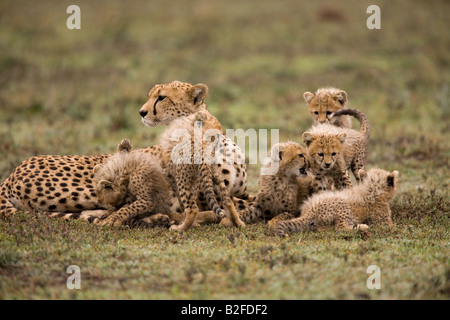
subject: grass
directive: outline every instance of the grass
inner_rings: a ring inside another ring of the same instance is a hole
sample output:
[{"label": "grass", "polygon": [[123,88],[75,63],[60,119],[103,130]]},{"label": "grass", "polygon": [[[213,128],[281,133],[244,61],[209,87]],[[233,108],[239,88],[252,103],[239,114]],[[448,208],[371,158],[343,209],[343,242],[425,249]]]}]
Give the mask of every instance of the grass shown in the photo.
[{"label": "grass", "polygon": [[[193,229],[182,235],[163,230],[134,230],[101,228],[76,221],[62,221],[31,217],[23,213],[0,223],[0,299],[143,299],[448,299],[450,295],[449,237],[449,120],[450,40],[447,22],[450,6],[448,2],[380,1],[382,30],[368,30],[365,25],[370,1],[347,1],[337,4],[327,1],[304,3],[297,1],[171,1],[170,5],[160,0],[124,2],[118,1],[76,1],[81,8],[82,30],[66,29],[66,9],[70,1],[20,2],[0,2],[0,179],[4,180],[22,160],[37,154],[95,154],[112,152],[121,138],[128,137],[137,148],[155,144],[164,128],[144,129],[138,114],[148,89],[155,84],[176,80],[207,84],[209,88],[208,106],[226,128],[280,129],[280,140],[298,140],[312,122],[301,97],[303,92],[330,85],[347,90],[351,105],[367,113],[372,129],[368,166],[400,171],[400,191],[392,206],[396,228],[374,228],[368,233],[347,234],[329,230],[305,233],[282,239],[272,236],[264,225],[252,225],[241,231],[209,226]],[[366,289],[367,267],[373,264],[381,268],[381,290]],[[80,265],[82,279],[81,290],[67,290],[68,265]],[[260,165],[251,165],[248,170],[251,191],[256,192]]]}]

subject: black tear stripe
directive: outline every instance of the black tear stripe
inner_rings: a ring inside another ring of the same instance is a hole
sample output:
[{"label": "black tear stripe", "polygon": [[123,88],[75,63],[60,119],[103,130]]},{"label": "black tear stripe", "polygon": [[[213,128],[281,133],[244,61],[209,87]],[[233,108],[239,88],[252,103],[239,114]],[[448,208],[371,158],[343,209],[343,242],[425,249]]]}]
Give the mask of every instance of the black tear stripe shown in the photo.
[{"label": "black tear stripe", "polygon": [[158,99],[157,99],[154,104],[153,111],[153,115],[157,116],[155,115],[157,115],[156,106],[157,102],[158,104]]}]

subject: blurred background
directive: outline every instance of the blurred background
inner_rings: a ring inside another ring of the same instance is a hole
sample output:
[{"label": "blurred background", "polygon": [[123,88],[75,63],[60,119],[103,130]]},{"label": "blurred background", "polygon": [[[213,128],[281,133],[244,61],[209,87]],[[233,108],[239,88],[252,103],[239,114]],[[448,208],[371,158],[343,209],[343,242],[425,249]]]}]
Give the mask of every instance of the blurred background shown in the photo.
[{"label": "blurred background", "polygon": [[[372,126],[369,165],[400,170],[405,189],[425,185],[446,189],[448,185],[449,145],[449,96],[450,64],[449,1],[292,1],[288,0],[228,1],[194,0],[110,1],[22,1],[0,1],[0,177],[2,181],[23,160],[36,154],[94,154],[114,152],[117,144],[124,137],[129,137],[135,147],[145,147],[157,143],[163,128],[145,128],[141,122],[138,112],[150,88],[156,84],[178,80],[191,83],[203,83],[209,86],[208,107],[225,128],[280,129],[280,140],[290,139],[300,142],[301,134],[308,129],[312,121],[302,97],[303,92],[326,86],[335,86],[348,92],[349,107],[357,108],[366,113]],[[381,9],[381,30],[370,30],[366,27],[367,7],[376,3]],[[81,30],[70,30],[66,28],[67,6],[77,4],[81,10]],[[249,167],[252,191],[256,190],[259,165]]]}]

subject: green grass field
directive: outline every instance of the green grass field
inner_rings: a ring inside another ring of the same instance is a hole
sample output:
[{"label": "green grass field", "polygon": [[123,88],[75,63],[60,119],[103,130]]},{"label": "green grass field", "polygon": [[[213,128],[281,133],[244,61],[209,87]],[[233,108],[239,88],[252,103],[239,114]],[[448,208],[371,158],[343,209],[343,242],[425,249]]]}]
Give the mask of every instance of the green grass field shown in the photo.
[{"label": "green grass field", "polygon": [[[164,128],[144,128],[138,112],[153,84],[175,80],[208,84],[207,106],[226,128],[280,129],[280,140],[298,140],[312,122],[301,94],[325,86],[335,86],[347,91],[350,106],[367,113],[372,129],[368,166],[400,171],[400,191],[392,206],[395,229],[374,228],[368,233],[343,233],[330,230],[303,233],[283,239],[270,235],[265,225],[249,225],[245,230],[227,229],[214,225],[194,228],[183,234],[162,230],[137,230],[102,228],[81,222],[36,218],[21,214],[0,223],[0,299],[402,299],[450,299],[449,147],[450,129],[450,34],[448,27],[449,1],[376,1],[381,9],[381,30],[369,30],[366,26],[368,1],[237,1],[62,1],[0,1],[0,180],[4,180],[22,160],[37,154],[97,154],[113,152],[121,139],[128,136],[136,148],[156,144]],[[81,30],[68,30],[66,9],[72,3],[81,7]],[[81,290],[68,290],[66,285],[68,265],[78,265],[81,269]],[[369,265],[378,265],[381,271],[381,290],[369,290],[366,286]],[[249,165],[249,184],[253,194],[257,189],[259,165]]]}]

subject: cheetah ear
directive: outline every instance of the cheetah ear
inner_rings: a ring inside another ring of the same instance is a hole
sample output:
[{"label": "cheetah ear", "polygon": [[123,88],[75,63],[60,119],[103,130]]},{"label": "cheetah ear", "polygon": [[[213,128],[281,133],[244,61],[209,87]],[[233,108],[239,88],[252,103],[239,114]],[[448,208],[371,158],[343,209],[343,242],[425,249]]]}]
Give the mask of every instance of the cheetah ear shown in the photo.
[{"label": "cheetah ear", "polygon": [[347,94],[346,92],[341,90],[341,91],[338,92],[335,96],[335,100],[337,100],[343,107],[346,103],[347,101]]},{"label": "cheetah ear", "polygon": [[281,161],[282,159],[282,151],[281,147],[279,143],[276,143],[272,148],[270,152],[270,156],[273,161]]},{"label": "cheetah ear", "polygon": [[398,179],[399,172],[397,171],[393,171],[387,178],[387,184],[389,187],[393,187],[396,186]]},{"label": "cheetah ear", "polygon": [[208,119],[208,116],[207,112],[203,111],[200,111],[195,114],[195,118],[194,121],[202,121],[202,122]]},{"label": "cheetah ear", "polygon": [[191,99],[192,99],[193,103],[196,107],[198,107],[203,103],[205,99],[208,94],[208,88],[206,85],[202,84],[196,84],[188,90],[188,94]]},{"label": "cheetah ear", "polygon": [[367,177],[368,176],[366,172],[365,173],[364,169],[359,169],[358,172],[358,174],[360,181],[364,181]]},{"label": "cheetah ear", "polygon": [[113,189],[113,183],[110,181],[106,180],[102,180],[98,182],[98,186],[100,190],[111,189]]},{"label": "cheetah ear", "polygon": [[93,170],[94,176],[101,168],[102,170],[103,166],[102,164],[98,164],[94,166]]},{"label": "cheetah ear", "polygon": [[339,140],[341,143],[342,144],[345,142],[346,138],[346,133],[339,133],[341,134],[337,134],[339,135],[337,136]]},{"label": "cheetah ear", "polygon": [[304,132],[302,136],[303,141],[307,147],[309,146],[314,139],[314,137],[311,133],[307,132]]},{"label": "cheetah ear", "polygon": [[303,97],[306,103],[309,104],[312,99],[314,96],[314,94],[310,92],[305,92],[303,95]]},{"label": "cheetah ear", "polygon": [[117,148],[117,151],[120,152],[130,152],[132,150],[132,146],[130,140],[125,138],[119,144]]}]

